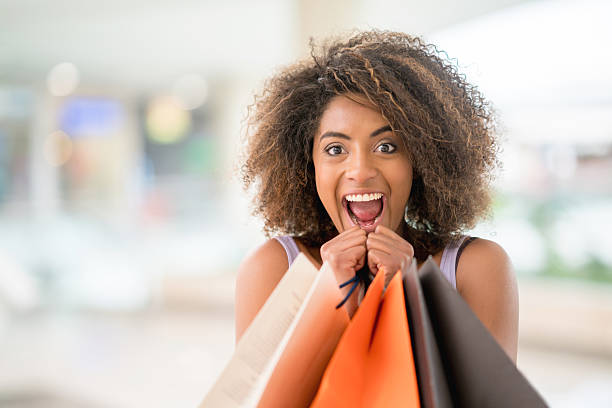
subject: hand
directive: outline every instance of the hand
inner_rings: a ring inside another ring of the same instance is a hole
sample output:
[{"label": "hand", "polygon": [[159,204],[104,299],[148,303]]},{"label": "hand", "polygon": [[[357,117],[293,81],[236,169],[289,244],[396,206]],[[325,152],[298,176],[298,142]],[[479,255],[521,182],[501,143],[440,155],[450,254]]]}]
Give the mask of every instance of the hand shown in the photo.
[{"label": "hand", "polygon": [[[339,285],[347,281],[355,276],[357,271],[364,267],[365,263],[366,247],[366,232],[359,228],[359,226],[354,226],[335,237],[322,245],[320,250],[322,261],[328,263],[332,269]],[[361,283],[346,302],[345,307],[351,318],[358,306],[358,296]],[[352,284],[340,289],[343,296],[347,296]]]},{"label": "hand", "polygon": [[409,265],[414,255],[414,250],[411,244],[406,241],[400,236],[389,228],[379,225],[374,232],[368,234],[366,242],[368,266],[372,274],[376,275],[379,269],[383,268],[387,275],[386,280],[388,280],[398,271]]},{"label": "hand", "polygon": [[337,281],[340,284],[354,277],[357,271],[361,269],[365,264],[366,246],[366,232],[359,228],[359,226],[354,226],[335,237],[322,245],[320,250],[322,261],[329,263],[333,270]]}]

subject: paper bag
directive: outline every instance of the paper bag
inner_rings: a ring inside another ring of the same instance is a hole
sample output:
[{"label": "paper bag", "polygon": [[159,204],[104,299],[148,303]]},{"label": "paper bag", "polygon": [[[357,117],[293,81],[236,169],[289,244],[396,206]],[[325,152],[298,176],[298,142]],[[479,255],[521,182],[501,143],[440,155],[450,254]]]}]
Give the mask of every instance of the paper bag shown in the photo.
[{"label": "paper bag", "polygon": [[416,260],[413,260],[409,267],[402,271],[403,286],[406,303],[406,308],[415,360],[415,364],[422,408],[452,408],[453,404],[435,336],[417,272]]},{"label": "paper bag", "polygon": [[435,262],[430,258],[423,264],[418,273],[429,313],[455,406],[460,407],[502,408],[507,407],[547,407],[546,403],[521,373],[463,299],[443,276]]},{"label": "paper bag", "polygon": [[384,292],[384,272],[380,270],[368,290],[362,302],[345,331],[324,374],[317,394],[311,406],[317,408],[365,407],[369,408],[386,407],[419,407],[419,396],[403,294],[401,275],[397,272]]}]

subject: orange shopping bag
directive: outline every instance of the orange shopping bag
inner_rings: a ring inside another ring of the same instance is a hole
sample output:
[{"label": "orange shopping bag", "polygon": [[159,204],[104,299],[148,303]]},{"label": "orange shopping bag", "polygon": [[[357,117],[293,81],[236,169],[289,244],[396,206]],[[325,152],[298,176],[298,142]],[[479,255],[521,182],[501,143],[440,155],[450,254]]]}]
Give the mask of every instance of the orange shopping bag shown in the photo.
[{"label": "orange shopping bag", "polygon": [[366,407],[370,408],[399,406],[412,408],[420,407],[418,387],[407,319],[401,277],[398,272],[394,275],[384,293],[384,271],[380,270],[370,286],[362,302],[342,336],[327,367],[315,398],[311,406],[315,408]]}]

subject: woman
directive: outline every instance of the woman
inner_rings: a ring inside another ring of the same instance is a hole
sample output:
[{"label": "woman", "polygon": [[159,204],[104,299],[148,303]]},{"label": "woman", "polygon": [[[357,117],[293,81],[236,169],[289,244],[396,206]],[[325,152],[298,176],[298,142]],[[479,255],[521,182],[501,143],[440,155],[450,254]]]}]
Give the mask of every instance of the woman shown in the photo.
[{"label": "woman", "polygon": [[[490,240],[465,237],[461,232],[474,226],[488,211],[490,203],[490,182],[497,163],[497,148],[492,114],[486,101],[433,46],[401,33],[369,31],[332,43],[310,59],[286,68],[270,79],[251,110],[248,145],[242,171],[245,188],[255,188],[255,214],[263,217],[266,236],[277,235],[255,250],[241,265],[236,282],[236,341],[241,336],[292,262],[298,251],[303,253],[319,268],[324,261],[329,263],[339,283],[347,281],[363,268],[374,275],[381,269],[396,271],[415,257],[420,265],[430,253],[445,275],[510,357],[516,363],[518,327],[518,298],[516,281],[509,258],[500,246]],[[365,289],[361,286],[344,304],[350,317],[354,314]]]}]

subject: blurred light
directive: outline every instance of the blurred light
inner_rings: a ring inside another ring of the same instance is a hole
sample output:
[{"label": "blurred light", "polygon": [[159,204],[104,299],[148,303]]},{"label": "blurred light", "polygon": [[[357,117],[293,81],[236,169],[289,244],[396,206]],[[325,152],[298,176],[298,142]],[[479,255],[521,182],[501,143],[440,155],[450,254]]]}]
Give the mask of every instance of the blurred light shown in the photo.
[{"label": "blurred light", "polygon": [[94,136],[107,136],[118,130],[122,124],[123,118],[123,112],[121,104],[115,100],[99,97],[94,98],[71,98],[63,105],[60,117],[61,129],[70,134],[72,138]]},{"label": "blurred light", "polygon": [[546,251],[544,239],[534,227],[526,221],[518,219],[500,220],[497,229],[497,235],[494,240],[504,247],[517,270],[522,272],[533,273],[543,269],[546,263]]},{"label": "blurred light", "polygon": [[573,147],[565,145],[551,145],[545,152],[545,160],[547,168],[552,175],[558,179],[563,180],[570,179],[575,173],[577,166],[577,162],[576,153]]},{"label": "blurred light", "polygon": [[0,298],[9,306],[19,310],[27,310],[36,307],[40,302],[40,295],[38,289],[37,283],[33,277],[27,273],[28,271],[7,253],[3,253],[0,249]]},{"label": "blurred light", "polygon": [[130,251],[122,252],[101,248],[89,251],[85,254],[80,254],[80,261],[87,265],[75,274],[64,278],[60,284],[62,295],[61,301],[69,305],[97,310],[136,310],[144,308],[149,302],[151,289],[149,280],[141,268],[138,268],[138,260],[130,256]]},{"label": "blurred light", "polygon": [[79,74],[78,70],[74,64],[66,62],[67,63],[61,63],[52,68],[47,77],[47,84],[50,93],[55,96],[65,96],[70,94],[77,88],[79,81]]},{"label": "blurred light", "polygon": [[[500,108],[517,107],[524,111],[527,106],[543,105],[556,106],[578,106],[596,101],[607,102],[611,85],[609,72],[612,68],[612,49],[602,44],[608,44],[612,34],[609,18],[612,12],[612,2],[599,0],[565,1],[547,0],[549,1],[525,2],[514,7],[501,7],[496,11],[442,30],[428,38],[451,55],[460,57],[462,66],[461,71]],[[574,138],[578,140],[583,136],[578,134]]]},{"label": "blurred light", "polygon": [[44,156],[47,162],[52,166],[59,167],[66,163],[71,157],[73,149],[73,145],[69,136],[62,131],[56,131],[47,136],[44,146]]},{"label": "blurred light", "polygon": [[576,219],[571,212],[570,214],[564,214],[558,218],[552,228],[551,242],[556,252],[562,260],[563,264],[571,268],[577,268],[581,267],[589,261],[589,245],[590,237],[586,234],[582,219]]},{"label": "blurred light", "polygon": [[588,202],[570,209],[561,214],[555,222],[552,235],[555,248],[565,263],[572,267],[577,267],[587,262],[590,257],[594,257],[612,267],[612,239],[605,225],[612,225],[612,203],[604,201],[600,202],[592,200]]},{"label": "blurred light", "polygon": [[191,116],[189,112],[184,109],[182,103],[174,97],[168,96],[155,98],[148,106],[146,118],[146,125],[149,138],[154,142],[162,144],[168,144],[175,143],[181,140],[185,137],[191,126]]},{"label": "blurred light", "polygon": [[208,86],[206,81],[198,75],[193,74],[191,75],[186,75],[178,79],[173,86],[173,94],[183,105],[184,109],[191,110],[199,107],[205,102],[208,95]]},{"label": "blurred light", "polygon": [[5,118],[24,119],[28,118],[32,109],[33,101],[32,93],[30,90],[17,87],[5,87],[3,84],[0,88],[0,117]]}]

